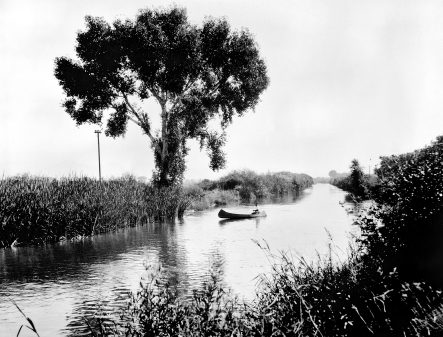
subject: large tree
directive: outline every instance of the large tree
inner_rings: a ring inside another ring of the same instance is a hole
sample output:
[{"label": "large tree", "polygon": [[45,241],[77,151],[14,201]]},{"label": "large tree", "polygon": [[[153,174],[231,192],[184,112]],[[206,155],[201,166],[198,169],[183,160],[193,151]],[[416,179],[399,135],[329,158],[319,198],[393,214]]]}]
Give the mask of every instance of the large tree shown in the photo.
[{"label": "large tree", "polygon": [[[86,30],[78,32],[76,52],[79,59],[75,60],[65,57],[55,59],[55,75],[67,96],[63,104],[67,113],[80,125],[86,123],[101,124],[104,112],[109,112],[105,134],[114,138],[126,134],[128,120],[138,125],[149,138],[154,152],[156,168],[153,179],[159,186],[166,186],[181,182],[185,168],[185,157],[188,151],[187,139],[198,139],[202,149],[206,148],[209,156],[211,169],[217,170],[225,166],[225,155],[222,148],[226,140],[225,129],[235,114],[240,116],[257,105],[260,95],[269,84],[265,63],[260,56],[258,47],[252,36],[247,30],[233,31],[225,19],[206,18],[201,27],[189,23],[185,9],[175,6],[167,9],[145,9],[140,11],[134,20],[116,20],[111,26],[101,18],[86,16]],[[143,110],[144,102],[150,99],[158,101],[161,124],[155,132],[150,118],[152,111]],[[218,130],[211,129],[208,124],[212,119],[220,123]]]}]

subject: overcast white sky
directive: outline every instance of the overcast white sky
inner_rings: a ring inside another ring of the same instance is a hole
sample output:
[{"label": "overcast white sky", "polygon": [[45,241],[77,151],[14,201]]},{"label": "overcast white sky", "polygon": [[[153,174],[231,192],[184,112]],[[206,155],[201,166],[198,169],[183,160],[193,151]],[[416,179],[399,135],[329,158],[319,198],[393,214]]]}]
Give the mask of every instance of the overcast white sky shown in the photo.
[{"label": "overcast white sky", "polygon": [[[227,168],[215,174],[208,167],[209,160],[204,152],[200,152],[196,143],[191,142],[191,152],[187,159],[186,179],[217,178],[235,169],[247,168],[260,172],[284,170],[314,176],[327,176],[330,170],[346,172],[352,159],[357,158],[367,170],[377,164],[380,156],[404,153],[423,147],[443,133],[443,1],[355,1],[212,0],[175,0],[176,4],[186,6],[191,23],[201,24],[205,16],[226,17],[233,28],[247,27],[254,35],[267,64],[270,84],[256,110],[234,120],[228,129]],[[96,126],[77,126],[61,108],[64,95],[53,74],[54,59],[59,56],[75,57],[76,32],[85,28],[84,17],[88,15],[104,17],[109,23],[118,18],[134,18],[140,8],[171,4],[165,1],[133,0],[0,0],[0,174],[7,176],[24,173],[57,177],[73,174],[98,177]],[[135,125],[131,125],[125,138],[115,139],[100,136],[102,173],[106,177],[118,177],[125,173],[150,177],[154,163],[149,141]]]}]

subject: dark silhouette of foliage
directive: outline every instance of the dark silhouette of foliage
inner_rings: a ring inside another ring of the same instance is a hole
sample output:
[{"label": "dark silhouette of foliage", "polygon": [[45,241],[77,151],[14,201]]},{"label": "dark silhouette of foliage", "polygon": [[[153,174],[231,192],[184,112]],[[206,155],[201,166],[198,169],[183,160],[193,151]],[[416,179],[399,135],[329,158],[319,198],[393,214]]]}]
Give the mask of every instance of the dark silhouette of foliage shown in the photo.
[{"label": "dark silhouette of foliage", "polygon": [[[104,111],[112,111],[106,125],[105,135],[116,138],[126,133],[128,120],[137,124],[150,139],[155,158],[156,170],[153,179],[160,186],[168,186],[181,182],[186,168],[185,160],[188,150],[186,143],[188,139],[197,139],[209,155],[211,169],[217,170],[225,166],[225,153],[221,150],[226,141],[225,129],[232,121],[234,115],[240,116],[257,105],[261,94],[267,87],[269,81],[265,64],[259,53],[258,47],[252,36],[247,30],[233,31],[225,19],[207,18],[200,27],[189,23],[185,9],[175,6],[165,9],[142,9],[133,21],[116,20],[112,25],[100,18],[86,17],[86,30],[78,33],[76,49],[78,60],[62,57],[55,59],[55,74],[67,97],[62,106],[78,125],[86,123],[101,124]],[[149,99],[155,99],[160,107],[161,126],[158,133],[153,132],[150,117],[152,113],[144,110],[138,105]],[[208,124],[213,119],[219,120],[222,131],[210,130]]]},{"label": "dark silhouette of foliage", "polygon": [[357,159],[353,159],[350,166],[350,174],[351,192],[355,195],[361,197],[365,196],[364,180],[364,176],[363,169]]},{"label": "dark silhouette of foliage", "polygon": [[359,224],[363,231],[363,241],[368,248],[370,259],[375,259],[388,268],[396,267],[405,278],[416,281],[424,281],[440,287],[443,285],[442,262],[440,257],[443,252],[441,245],[443,238],[443,147],[442,137],[438,137],[436,141],[429,146],[413,152],[396,156],[382,157],[380,167],[375,170],[380,180],[380,184],[373,195],[376,205],[371,208],[366,218],[360,220]]},{"label": "dark silhouette of foliage", "polygon": [[330,183],[350,193],[350,197],[357,201],[366,200],[371,199],[371,195],[373,190],[378,188],[378,178],[373,175],[365,175],[361,166],[357,159],[353,159],[350,166],[350,173],[336,173],[335,178],[331,178]]}]

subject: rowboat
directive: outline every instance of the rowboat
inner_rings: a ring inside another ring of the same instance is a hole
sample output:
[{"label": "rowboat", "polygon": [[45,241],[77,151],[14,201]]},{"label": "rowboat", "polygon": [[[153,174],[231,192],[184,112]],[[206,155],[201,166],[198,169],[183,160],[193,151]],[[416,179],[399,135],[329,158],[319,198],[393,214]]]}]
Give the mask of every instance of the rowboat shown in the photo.
[{"label": "rowboat", "polygon": [[231,213],[227,212],[222,209],[221,209],[218,214],[219,218],[230,219],[244,219],[249,218],[266,217],[267,215],[265,211],[260,211],[256,213],[246,214],[241,214]]}]

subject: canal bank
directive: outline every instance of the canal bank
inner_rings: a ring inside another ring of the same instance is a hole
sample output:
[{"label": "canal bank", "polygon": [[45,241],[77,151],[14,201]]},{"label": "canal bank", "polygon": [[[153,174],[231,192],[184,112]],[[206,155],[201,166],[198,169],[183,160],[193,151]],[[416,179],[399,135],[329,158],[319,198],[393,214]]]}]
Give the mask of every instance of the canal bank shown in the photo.
[{"label": "canal bank", "polygon": [[[298,196],[288,196],[270,203],[260,205],[268,214],[267,218],[224,222],[216,216],[219,208],[187,216],[182,222],[154,224],[121,230],[116,233],[103,234],[76,242],[67,242],[39,247],[23,247],[1,250],[0,255],[1,266],[0,275],[0,312],[7,313],[0,318],[0,336],[16,334],[24,319],[9,300],[13,299],[36,324],[40,335],[68,335],[85,326],[82,317],[90,317],[100,303],[105,311],[110,313],[124,305],[126,293],[137,289],[140,279],[145,274],[145,265],[162,265],[173,283],[177,283],[184,291],[198,287],[207,276],[212,265],[218,266],[223,283],[230,287],[240,298],[251,299],[256,285],[256,276],[270,271],[269,257],[253,241],[266,242],[274,253],[281,251],[291,252],[295,259],[300,255],[309,261],[328,251],[329,234],[332,238],[338,255],[344,257],[348,242],[348,234],[352,229],[352,220],[340,204],[344,200],[345,192],[331,185],[319,184],[304,191]],[[245,212],[254,206],[237,206],[229,209],[233,211]]]}]

